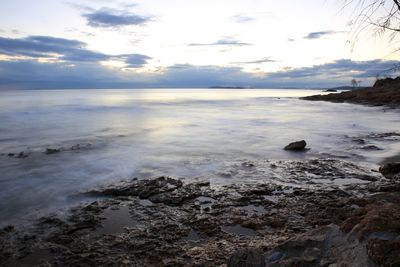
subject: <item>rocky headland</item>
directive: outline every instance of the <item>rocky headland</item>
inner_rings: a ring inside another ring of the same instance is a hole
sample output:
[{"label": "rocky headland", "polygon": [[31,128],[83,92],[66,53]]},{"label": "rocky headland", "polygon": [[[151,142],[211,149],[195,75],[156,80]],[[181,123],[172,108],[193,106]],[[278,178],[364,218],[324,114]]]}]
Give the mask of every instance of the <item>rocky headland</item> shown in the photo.
[{"label": "rocky headland", "polygon": [[394,78],[396,79],[389,78],[378,80],[375,83],[372,87],[361,88],[343,92],[324,95],[315,95],[301,98],[305,100],[320,101],[328,101],[332,102],[341,103],[347,102],[349,103],[369,105],[373,106],[377,106],[400,107],[400,77]]}]

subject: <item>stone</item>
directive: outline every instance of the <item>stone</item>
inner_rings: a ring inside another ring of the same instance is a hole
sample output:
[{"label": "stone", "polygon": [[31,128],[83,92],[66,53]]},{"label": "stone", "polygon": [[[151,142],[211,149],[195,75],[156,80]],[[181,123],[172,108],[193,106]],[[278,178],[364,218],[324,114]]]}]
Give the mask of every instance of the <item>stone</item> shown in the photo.
[{"label": "stone", "polygon": [[26,154],[26,153],[22,151],[23,152],[17,153],[19,154],[15,157],[18,158],[25,158],[29,156]]},{"label": "stone", "polygon": [[299,141],[293,142],[289,144],[284,148],[285,150],[296,151],[301,151],[305,150],[305,148],[307,144],[305,140],[303,140]]},{"label": "stone", "polygon": [[393,233],[400,234],[400,205],[392,203],[386,203],[384,204],[372,204],[365,206],[362,210],[358,211],[355,215],[347,219],[343,222],[341,226],[341,230],[348,232],[356,237],[361,241],[368,237],[371,234],[377,232],[389,232]]},{"label": "stone", "polygon": [[379,170],[382,175],[388,179],[399,179],[400,177],[400,162],[390,162],[392,163],[387,163],[380,167]]},{"label": "stone", "polygon": [[383,267],[400,266],[400,240],[391,240],[371,239],[367,245],[367,253],[369,257],[372,261],[378,265]]},{"label": "stone", "polygon": [[48,155],[57,153],[61,151],[62,150],[58,149],[47,148],[45,152],[45,154],[47,154]]}]

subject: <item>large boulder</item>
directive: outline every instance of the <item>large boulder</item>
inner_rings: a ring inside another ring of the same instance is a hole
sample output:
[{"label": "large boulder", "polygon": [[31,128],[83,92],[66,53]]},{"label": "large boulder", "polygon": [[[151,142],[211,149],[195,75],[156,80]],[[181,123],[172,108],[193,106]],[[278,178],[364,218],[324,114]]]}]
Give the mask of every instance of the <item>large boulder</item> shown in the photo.
[{"label": "large boulder", "polygon": [[393,162],[391,163],[387,163],[380,167],[379,170],[383,176],[384,176],[389,179],[400,179],[400,162]]},{"label": "large boulder", "polygon": [[294,151],[304,151],[307,144],[305,140],[303,140],[299,141],[293,142],[289,144],[284,148],[285,150]]}]

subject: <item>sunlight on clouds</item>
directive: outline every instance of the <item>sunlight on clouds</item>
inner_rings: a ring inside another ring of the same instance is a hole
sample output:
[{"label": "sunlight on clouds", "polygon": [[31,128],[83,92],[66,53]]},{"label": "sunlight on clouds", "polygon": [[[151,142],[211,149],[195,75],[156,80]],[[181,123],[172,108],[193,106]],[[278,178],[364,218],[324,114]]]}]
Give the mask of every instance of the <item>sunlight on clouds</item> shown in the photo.
[{"label": "sunlight on clouds", "polygon": [[[388,44],[386,37],[374,39],[368,31],[359,36],[354,50],[351,45],[351,29],[348,24],[352,12],[350,8],[339,13],[342,5],[335,1],[324,1],[306,0],[299,2],[288,1],[242,0],[210,0],[194,1],[174,0],[164,1],[160,0],[112,1],[92,1],[72,0],[71,2],[43,0],[45,4],[39,4],[26,0],[0,2],[0,7],[4,14],[0,17],[1,33],[0,61],[9,62],[26,60],[45,65],[55,63],[61,67],[85,68],[105,74],[111,73],[128,80],[133,77],[147,82],[152,76],[177,75],[174,79],[182,79],[181,75],[193,75],[206,72],[197,78],[196,82],[206,80],[208,76],[226,74],[232,72],[240,78],[243,73],[244,77],[262,79],[268,73],[294,73],[298,70],[309,68],[316,72],[317,66],[328,65],[342,59],[348,59],[354,62],[372,61],[378,58],[400,60],[400,53],[392,53],[397,47],[397,41]],[[362,75],[358,71],[345,73],[351,75]],[[20,13],[22,3],[28,12]],[[186,72],[176,66],[186,66]],[[16,33],[24,33],[24,36],[15,36]]]},{"label": "sunlight on clouds", "polygon": [[126,63],[122,61],[116,60],[110,60],[106,61],[102,61],[99,63],[103,66],[111,68],[124,68],[126,65]]}]

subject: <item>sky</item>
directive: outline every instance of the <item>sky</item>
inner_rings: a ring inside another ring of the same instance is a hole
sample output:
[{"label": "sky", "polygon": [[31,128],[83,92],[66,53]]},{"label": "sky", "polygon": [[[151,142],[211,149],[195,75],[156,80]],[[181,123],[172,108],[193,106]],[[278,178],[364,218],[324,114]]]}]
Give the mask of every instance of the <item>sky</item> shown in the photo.
[{"label": "sky", "polygon": [[369,86],[377,76],[399,63],[400,57],[396,51],[398,42],[369,28],[359,33],[351,22],[357,13],[357,5],[344,6],[344,1],[325,0],[281,1],[263,0],[138,0],[134,1],[112,0],[15,0],[0,2],[0,89],[29,88],[39,89],[60,88],[122,88],[240,86],[262,88],[312,88],[350,85],[351,79],[356,79]]}]

